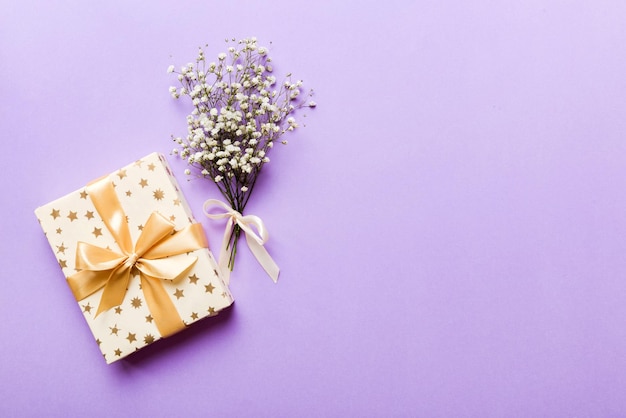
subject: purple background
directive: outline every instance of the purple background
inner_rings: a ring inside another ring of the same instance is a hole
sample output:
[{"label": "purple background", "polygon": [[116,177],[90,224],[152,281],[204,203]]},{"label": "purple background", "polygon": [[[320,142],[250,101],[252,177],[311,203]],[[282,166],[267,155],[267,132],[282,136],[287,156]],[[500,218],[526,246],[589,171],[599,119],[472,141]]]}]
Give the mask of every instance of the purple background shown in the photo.
[{"label": "purple background", "polygon": [[[626,116],[626,8],[621,1],[319,1],[303,3],[281,0],[269,5],[251,1],[108,2],[0,0],[0,118],[2,186],[0,326],[0,415],[163,416],[626,416]],[[281,268],[280,283],[274,286],[243,244],[231,282],[236,302],[231,310],[110,366],[104,363],[32,211],[35,207],[81,187],[84,183],[156,150],[166,154],[198,219],[202,221],[217,253],[224,225],[200,218],[202,201],[219,196],[209,183],[184,181],[184,163],[169,155],[171,134],[184,135],[186,107],[170,98],[167,88],[176,82],[165,70],[170,63],[181,65],[195,58],[197,46],[208,42],[207,55],[214,56],[224,48],[224,37],[256,36],[271,49],[278,73],[292,72],[316,90],[317,109],[307,113],[307,127],[290,136],[288,146],[275,149],[248,208],[263,219],[272,235],[267,247]]]}]

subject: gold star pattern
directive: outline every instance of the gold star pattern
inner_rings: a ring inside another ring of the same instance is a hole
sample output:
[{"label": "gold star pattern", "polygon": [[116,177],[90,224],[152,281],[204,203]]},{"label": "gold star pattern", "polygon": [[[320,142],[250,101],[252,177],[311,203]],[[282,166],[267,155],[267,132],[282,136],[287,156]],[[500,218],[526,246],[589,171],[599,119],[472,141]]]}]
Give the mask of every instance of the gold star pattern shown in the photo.
[{"label": "gold star pattern", "polygon": [[213,308],[215,307],[209,307],[208,311],[210,315],[215,315],[216,313],[215,309]]},{"label": "gold star pattern", "polygon": [[141,225],[137,225],[139,226],[137,227],[139,231],[142,231],[143,229],[143,225],[139,224]]},{"label": "gold star pattern", "polygon": [[112,334],[118,335],[118,331],[119,333],[120,329],[118,329],[116,324],[115,323],[114,327],[109,327],[111,331],[111,335],[114,335]]},{"label": "gold star pattern", "polygon": [[226,292],[222,292],[221,296],[224,298],[228,297],[227,296],[227,293]]},{"label": "gold star pattern", "polygon": [[127,337],[125,338],[131,343],[135,341],[136,341],[136,334],[132,333],[129,332]]},{"label": "gold star pattern", "polygon": [[80,192],[80,198],[83,199],[87,199],[88,195],[86,191],[84,190]]},{"label": "gold star pattern", "polygon": [[148,166],[148,170],[150,171],[154,171],[156,167],[153,163],[150,163]]},{"label": "gold star pattern", "polygon": [[72,222],[77,219],[77,212],[70,211],[67,217]]},{"label": "gold star pattern", "polygon": [[65,245],[62,242],[61,246],[57,246],[57,253],[62,253],[64,254],[66,249],[68,248],[63,246]]},{"label": "gold star pattern", "polygon": [[176,218],[174,215],[171,215],[170,218],[169,218],[171,222],[175,222]]},{"label": "gold star pattern", "polygon": [[215,288],[212,284],[213,283],[209,283],[209,285],[205,285],[205,293],[212,293]]},{"label": "gold star pattern", "polygon": [[123,309],[122,310],[121,306],[117,306],[116,308],[115,306],[115,313],[117,314],[121,314]]},{"label": "gold star pattern", "polygon": [[176,206],[180,206],[181,202],[180,203],[180,199],[177,198],[173,200],[173,204]]},{"label": "gold star pattern", "polygon": [[144,179],[142,178],[139,183],[139,185],[143,188],[148,186],[148,182],[147,179]]},{"label": "gold star pattern", "polygon": [[60,267],[63,268],[67,268],[67,261],[65,260],[60,259],[59,262]]},{"label": "gold star pattern", "polygon": [[120,357],[122,353],[120,349],[118,348],[117,347],[114,351],[115,355],[119,357],[119,355]]},{"label": "gold star pattern", "polygon": [[135,166],[140,167],[142,167],[140,166],[144,163],[143,162],[140,158],[140,160],[137,160],[134,164]]},{"label": "gold star pattern", "polygon": [[55,219],[60,216],[60,210],[54,209],[52,209],[52,211],[50,215],[51,217],[52,215],[53,219]]},{"label": "gold star pattern", "polygon": [[147,315],[145,318],[146,322],[151,323],[152,323],[153,319],[154,318],[150,315]]},{"label": "gold star pattern", "polygon": [[62,234],[62,230],[61,228],[57,228],[56,231],[57,234]]},{"label": "gold star pattern", "polygon": [[89,220],[93,219],[94,217],[94,212],[92,211],[86,211],[85,215],[84,216]]},{"label": "gold star pattern", "polygon": [[163,199],[164,197],[164,193],[161,189],[157,189],[153,191],[153,196],[155,200],[159,201]]},{"label": "gold star pattern", "polygon": [[91,313],[92,308],[89,303],[86,305],[82,305],[83,309],[84,312],[87,313]]},{"label": "gold star pattern", "polygon": [[192,312],[191,317],[192,320],[197,320],[198,318],[198,314],[196,312]]},{"label": "gold star pattern", "polygon": [[155,340],[154,336],[153,336],[150,334],[146,334],[144,337],[144,343],[146,344],[150,344],[154,342]]},{"label": "gold star pattern", "polygon": [[174,291],[174,295],[177,299],[181,299],[179,298],[184,297],[183,290],[177,288],[175,292]]},{"label": "gold star pattern", "polygon": [[96,341],[99,347],[101,344],[101,340],[100,339],[96,339]]},{"label": "gold star pattern", "polygon": [[140,298],[136,297],[131,300],[131,305],[136,309],[141,307],[142,305],[142,301]]},{"label": "gold star pattern", "polygon": [[126,196],[130,197],[132,196],[132,192],[129,190],[126,191]]},{"label": "gold star pattern", "polygon": [[127,175],[126,171],[125,169],[121,169],[117,172],[117,176],[121,179],[120,180],[126,177]]},{"label": "gold star pattern", "polygon": [[102,230],[103,229],[94,227],[94,231],[93,229],[92,233],[96,238],[102,235]]},{"label": "gold star pattern", "polygon": [[196,274],[192,274],[194,275],[188,276],[190,283],[195,284],[197,284],[197,282],[199,279]]}]

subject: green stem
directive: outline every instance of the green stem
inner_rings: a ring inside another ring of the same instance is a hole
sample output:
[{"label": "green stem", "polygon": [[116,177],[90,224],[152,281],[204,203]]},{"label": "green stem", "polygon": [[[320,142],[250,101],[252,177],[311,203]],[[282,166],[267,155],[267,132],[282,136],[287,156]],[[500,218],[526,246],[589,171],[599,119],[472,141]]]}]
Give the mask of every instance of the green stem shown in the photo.
[{"label": "green stem", "polygon": [[237,250],[237,244],[241,231],[241,227],[240,229],[239,225],[235,224],[234,227],[233,234],[231,235],[231,239],[228,247],[232,247],[232,251],[230,252],[230,256],[228,266],[231,271],[233,270],[235,261],[235,258]]}]

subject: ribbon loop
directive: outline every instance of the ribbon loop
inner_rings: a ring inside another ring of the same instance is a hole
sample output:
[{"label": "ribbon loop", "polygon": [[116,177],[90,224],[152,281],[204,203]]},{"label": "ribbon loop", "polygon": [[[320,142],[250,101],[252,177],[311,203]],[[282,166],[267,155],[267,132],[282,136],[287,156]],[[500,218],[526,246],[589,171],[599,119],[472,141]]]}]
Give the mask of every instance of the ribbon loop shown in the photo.
[{"label": "ribbon loop", "polygon": [[[215,199],[210,199],[204,202],[203,208],[204,214],[211,219],[227,219],[227,222],[219,258],[218,264],[223,274],[226,284],[229,284],[230,271],[228,264],[231,256],[232,248],[229,249],[229,243],[232,236],[234,225],[238,225],[245,234],[246,240],[251,251],[255,257],[273,281],[277,282],[279,274],[279,268],[263,245],[269,238],[269,234],[263,222],[259,217],[252,215],[243,215],[222,201]],[[212,207],[218,207],[224,210],[224,212],[213,213],[209,212]]]},{"label": "ribbon loop", "polygon": [[151,213],[136,243],[133,245],[123,209],[110,180],[106,177],[87,185],[87,192],[100,216],[123,253],[119,254],[114,251],[83,242],[77,243],[76,260],[77,273],[67,278],[70,287],[78,302],[103,288],[96,315],[122,303],[126,294],[132,271],[137,270],[140,276],[141,286],[150,312],[161,335],[165,337],[181,330],[186,327],[162,284],[163,279],[174,280],[187,270],[197,261],[197,257],[172,257],[202,248],[208,247],[201,225],[193,224],[176,233],[174,224],[156,212]]}]

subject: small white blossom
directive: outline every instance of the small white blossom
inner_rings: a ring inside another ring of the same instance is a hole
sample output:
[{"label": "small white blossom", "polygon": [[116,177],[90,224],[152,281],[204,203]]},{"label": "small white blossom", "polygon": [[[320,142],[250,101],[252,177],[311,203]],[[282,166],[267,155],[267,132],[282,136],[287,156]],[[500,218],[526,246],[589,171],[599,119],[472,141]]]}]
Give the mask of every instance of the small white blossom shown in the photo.
[{"label": "small white blossom", "polygon": [[167,73],[173,73],[175,68],[174,65],[170,65],[167,69]]}]

